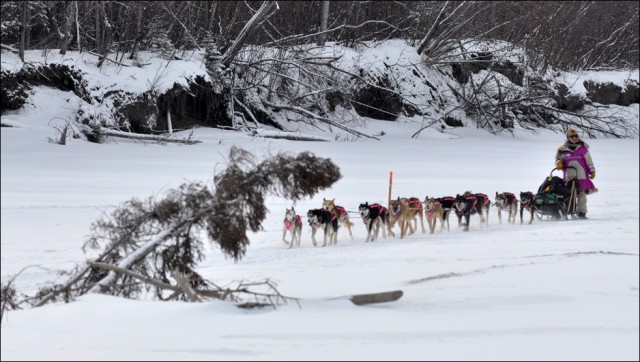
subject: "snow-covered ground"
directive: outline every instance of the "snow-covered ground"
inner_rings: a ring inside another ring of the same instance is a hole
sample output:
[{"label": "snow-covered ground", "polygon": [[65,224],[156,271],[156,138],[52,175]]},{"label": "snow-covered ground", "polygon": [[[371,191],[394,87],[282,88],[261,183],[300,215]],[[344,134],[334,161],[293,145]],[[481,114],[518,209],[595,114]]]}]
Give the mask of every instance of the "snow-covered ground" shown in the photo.
[{"label": "snow-covered ground", "polygon": [[[460,230],[453,216],[451,231],[384,239],[364,244],[365,229],[357,215],[351,214],[355,223],[353,240],[341,229],[337,246],[313,248],[305,216],[301,248],[288,249],[281,239],[283,211],[293,203],[278,197],[268,197],[269,214],[263,231],[250,235],[251,244],[245,257],[236,264],[213,246],[198,271],[220,285],[240,281],[274,280],[283,295],[302,299],[275,309],[241,310],[226,302],[188,303],[125,300],[103,295],[88,295],[75,302],[6,313],[2,325],[2,360],[402,360],[637,360],[639,351],[638,140],[588,139],[596,166],[598,193],[589,197],[589,221],[535,221],[530,225],[498,223],[496,210],[492,210],[488,227],[480,228],[477,216],[472,218],[469,233]],[[443,133],[424,130],[417,139],[409,137],[420,127],[416,123],[372,121],[359,130],[369,134],[385,134],[380,141],[300,142],[250,136],[230,131],[198,128],[192,137],[204,142],[190,146],[174,144],[163,145],[114,139],[99,145],[71,138],[65,147],[47,141],[57,136],[52,116],[66,118],[62,105],[73,96],[53,89],[38,88],[33,100],[37,104],[1,117],[3,121],[20,127],[1,128],[1,202],[2,282],[29,266],[17,279],[18,290],[32,291],[61,270],[67,270],[88,257],[80,249],[90,231],[88,226],[125,200],[160,195],[186,181],[210,181],[215,170],[224,167],[229,148],[235,144],[263,158],[273,153],[309,151],[335,161],[344,176],[333,187],[294,205],[300,214],[320,206],[323,197],[330,198],[354,212],[361,202],[387,202],[390,170],[394,173],[392,196],[446,196],[470,190],[494,196],[496,192],[535,191],[552,168],[555,149],[565,140],[562,134],[548,133],[493,136],[471,127]],[[405,295],[397,302],[357,307],[339,295],[401,289]],[[637,114],[638,104],[628,107]]]},{"label": "snow-covered ground", "polygon": [[[473,127],[424,130],[412,139],[423,123],[401,117],[398,122],[375,121],[351,122],[349,126],[381,140],[358,138],[334,128],[331,134],[323,124],[290,127],[329,142],[304,142],[251,136],[244,133],[215,129],[195,129],[191,137],[203,142],[193,145],[151,143],[112,138],[102,145],[70,138],[65,147],[51,142],[82,104],[74,94],[37,86],[24,108],[2,115],[1,136],[1,275],[3,283],[18,273],[17,290],[31,293],[58,275],[93,256],[80,250],[90,232],[90,225],[128,199],[159,196],[189,180],[212,184],[213,173],[225,167],[229,149],[235,145],[255,153],[259,159],[277,153],[310,151],[339,165],[343,177],[333,187],[298,203],[275,196],[267,197],[268,216],[260,232],[249,234],[251,243],[244,258],[237,263],[224,256],[214,242],[197,271],[219,285],[231,285],[236,281],[274,280],[283,295],[301,299],[274,309],[244,310],[226,302],[189,303],[127,300],[93,293],[68,304],[50,304],[39,308],[6,312],[2,321],[1,360],[639,360],[639,139],[588,139],[596,168],[598,193],[589,196],[589,221],[535,221],[530,225],[499,223],[494,207],[487,227],[480,227],[477,215],[471,218],[470,232],[463,232],[452,215],[451,230],[425,234],[420,231],[404,239],[388,238],[365,244],[365,227],[355,212],[360,203],[388,202],[389,172],[393,172],[392,196],[453,196],[468,190],[489,195],[492,201],[496,192],[536,191],[554,165],[555,150],[564,140],[564,134],[541,130],[535,134],[521,130],[495,135]],[[66,57],[34,51],[27,54],[30,61],[68,61],[84,72],[94,91],[166,89],[179,77],[205,73],[198,63],[144,59],[150,64],[142,72],[107,64],[97,73],[93,56],[69,53]],[[333,198],[348,210],[355,224],[353,240],[341,229],[337,246],[313,247],[305,211],[320,207],[323,198]],[[288,249],[281,239],[285,208],[294,206],[304,220],[301,248]],[[355,307],[343,295],[403,289],[400,301]],[[584,78],[615,81],[639,78],[637,72],[566,75],[577,94]],[[359,60],[368,64],[410,55],[392,44],[385,54],[372,53]],[[2,69],[11,70],[20,66],[13,55],[2,53]],[[611,107],[635,116],[637,131],[638,103],[627,107]],[[192,131],[182,131],[174,137],[187,137]],[[267,135],[274,130],[263,129],[256,134]]]}]

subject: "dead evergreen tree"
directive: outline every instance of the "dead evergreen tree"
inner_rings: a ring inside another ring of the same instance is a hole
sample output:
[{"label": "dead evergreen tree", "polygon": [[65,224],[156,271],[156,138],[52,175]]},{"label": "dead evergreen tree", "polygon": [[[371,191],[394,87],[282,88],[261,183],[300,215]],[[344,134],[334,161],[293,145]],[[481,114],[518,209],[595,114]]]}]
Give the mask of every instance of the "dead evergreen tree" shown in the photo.
[{"label": "dead evergreen tree", "polygon": [[[94,292],[131,298],[153,295],[162,300],[201,300],[213,298],[247,303],[243,296],[253,298],[250,305],[274,305],[290,299],[281,295],[272,282],[242,283],[233,288],[221,288],[196,272],[197,265],[204,257],[206,243],[216,243],[223,253],[238,261],[245,255],[249,241],[247,231],[260,231],[268,210],[264,202],[267,195],[277,195],[293,201],[312,196],[320,190],[327,188],[341,178],[340,169],[329,159],[320,158],[306,151],[294,156],[280,153],[259,163],[251,153],[232,146],[227,168],[215,174],[213,191],[201,182],[189,182],[169,191],[163,199],[131,199],[114,210],[110,216],[94,222],[91,227],[91,235],[82,249],[102,249],[96,258],[76,267],[66,282],[54,284],[41,288],[34,297],[23,297],[15,291],[13,277],[8,285],[2,287],[2,310],[14,309],[26,303],[37,307],[53,301],[70,301],[89,292]],[[260,286],[267,291],[252,291],[255,286]]]}]

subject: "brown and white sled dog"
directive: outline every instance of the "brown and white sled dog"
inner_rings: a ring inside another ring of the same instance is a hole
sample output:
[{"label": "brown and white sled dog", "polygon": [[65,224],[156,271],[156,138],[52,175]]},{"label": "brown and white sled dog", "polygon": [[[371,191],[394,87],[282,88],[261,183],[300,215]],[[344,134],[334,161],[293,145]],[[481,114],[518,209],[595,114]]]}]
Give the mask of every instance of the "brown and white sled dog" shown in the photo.
[{"label": "brown and white sled dog", "polygon": [[312,209],[307,212],[308,222],[312,231],[312,241],[314,246],[318,245],[314,236],[319,228],[324,231],[324,241],[322,247],[326,246],[328,241],[328,245],[337,244],[337,237],[338,223],[336,218],[332,215],[330,211],[322,209]]},{"label": "brown and white sled dog", "polygon": [[426,196],[423,203],[424,207],[424,212],[430,232],[430,235],[434,233],[437,221],[440,220],[441,230],[444,230],[445,226],[444,215],[444,210],[442,204],[438,199],[431,197]]},{"label": "brown and white sled dog", "polygon": [[337,206],[335,203],[335,198],[330,200],[325,198],[323,198],[322,208],[331,212],[337,220],[339,224],[347,228],[351,238],[353,241],[352,228],[354,224],[350,221],[348,213],[345,208],[341,206]]},{"label": "brown and white sled dog", "polygon": [[426,233],[423,221],[424,215],[422,202],[418,198],[414,197],[407,198],[400,198],[408,207],[410,213],[413,219],[414,224],[413,226],[413,230],[417,230],[417,219],[419,219],[421,225],[422,233]]},{"label": "brown and white sled dog", "polygon": [[[286,208],[285,216],[283,222],[283,234],[282,239],[285,244],[289,245],[289,249],[295,246],[300,246],[301,235],[302,229],[302,220],[300,216],[296,214],[294,207],[290,208],[292,209]],[[290,232],[291,236],[291,243],[287,242],[286,237],[287,232]]]},{"label": "brown and white sled dog", "polygon": [[523,213],[525,209],[530,213],[530,217],[529,224],[533,222],[535,212],[536,212],[535,196],[531,191],[520,192],[520,216],[521,224],[523,224]]},{"label": "brown and white sled dog", "polygon": [[367,230],[367,236],[364,242],[375,241],[377,238],[381,227],[382,228],[383,238],[387,237],[386,233],[388,214],[388,210],[383,206],[376,203],[369,205],[367,201],[366,203],[360,204],[358,209]]},{"label": "brown and white sled dog", "polygon": [[499,223],[501,224],[501,214],[503,210],[507,215],[507,223],[515,224],[518,207],[518,201],[516,197],[513,193],[507,192],[500,193],[496,192],[495,201],[495,205],[497,206],[498,212]]},{"label": "brown and white sled dog", "polygon": [[404,238],[407,234],[412,235],[415,231],[412,222],[416,216],[416,211],[411,209],[407,198],[402,198],[398,197],[396,200],[392,200],[389,211],[388,225],[387,226],[389,235],[396,236],[392,229],[397,222],[400,229],[400,239]]}]

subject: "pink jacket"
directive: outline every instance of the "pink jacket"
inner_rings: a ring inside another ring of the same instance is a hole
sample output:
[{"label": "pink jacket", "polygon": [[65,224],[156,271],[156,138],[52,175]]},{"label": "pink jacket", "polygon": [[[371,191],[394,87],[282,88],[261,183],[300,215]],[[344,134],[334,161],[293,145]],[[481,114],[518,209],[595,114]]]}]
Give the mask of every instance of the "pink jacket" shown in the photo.
[{"label": "pink jacket", "polygon": [[[556,156],[556,161],[563,161],[563,176],[565,183],[569,177],[570,179],[577,178],[580,189],[587,190],[592,190],[597,189],[589,177],[591,172],[595,172],[595,167],[588,149],[589,147],[584,141],[580,141],[576,144],[573,144],[568,141],[560,147],[559,146]],[[571,168],[575,168],[575,171]]]}]

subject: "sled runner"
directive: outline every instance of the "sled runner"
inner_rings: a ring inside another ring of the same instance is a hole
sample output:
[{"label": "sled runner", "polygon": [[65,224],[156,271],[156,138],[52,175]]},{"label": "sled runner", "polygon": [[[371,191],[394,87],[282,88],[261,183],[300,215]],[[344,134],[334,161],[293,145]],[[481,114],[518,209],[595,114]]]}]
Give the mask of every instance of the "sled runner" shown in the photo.
[{"label": "sled runner", "polygon": [[547,216],[547,219],[566,220],[570,217],[577,218],[577,198],[578,186],[576,180],[569,180],[565,183],[562,177],[552,175],[556,169],[554,168],[540,186],[535,197],[535,201],[536,213],[538,217]]}]

